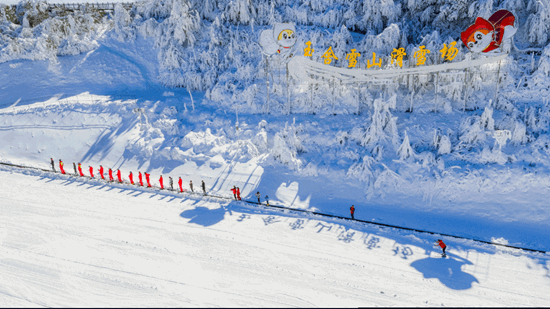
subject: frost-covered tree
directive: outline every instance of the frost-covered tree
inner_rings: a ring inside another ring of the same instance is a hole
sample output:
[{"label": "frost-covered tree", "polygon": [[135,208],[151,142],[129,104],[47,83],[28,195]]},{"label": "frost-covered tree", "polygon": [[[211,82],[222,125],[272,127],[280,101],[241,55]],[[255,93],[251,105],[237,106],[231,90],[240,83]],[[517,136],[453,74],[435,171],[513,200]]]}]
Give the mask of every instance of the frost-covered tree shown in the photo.
[{"label": "frost-covered tree", "polygon": [[415,153],[410,144],[410,142],[406,130],[404,134],[405,136],[401,145],[398,149],[397,153],[402,161],[410,157],[414,158],[415,154]]},{"label": "frost-covered tree", "polygon": [[542,45],[547,44],[550,36],[549,23],[550,25],[550,0],[530,0],[527,9],[535,12],[530,14],[525,26],[529,30],[528,32],[529,42],[534,43],[538,45]]},{"label": "frost-covered tree", "polygon": [[302,144],[302,138],[303,128],[301,125],[297,126],[294,122],[289,127],[288,123],[285,123],[285,127],[279,132],[275,134],[271,153],[274,159],[296,170],[300,169],[303,164],[301,160],[297,158],[298,154],[306,151],[304,146]]},{"label": "frost-covered tree", "polygon": [[386,101],[380,98],[375,100],[373,104],[374,105],[374,109],[371,120],[370,126],[362,132],[354,132],[353,136],[360,144],[360,145],[365,147],[371,151],[380,150],[377,147],[381,142],[390,141],[396,146],[398,141],[397,126],[396,121],[398,117],[394,117],[390,111],[390,108],[396,108],[396,94]]}]

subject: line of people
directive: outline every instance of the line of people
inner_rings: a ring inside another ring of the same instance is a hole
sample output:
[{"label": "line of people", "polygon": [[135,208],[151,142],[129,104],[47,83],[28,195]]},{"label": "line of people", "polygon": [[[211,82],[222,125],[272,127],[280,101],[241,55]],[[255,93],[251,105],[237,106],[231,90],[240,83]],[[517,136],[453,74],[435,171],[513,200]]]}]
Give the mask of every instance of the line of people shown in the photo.
[{"label": "line of people", "polygon": [[[98,170],[101,179],[111,182],[116,182],[111,168],[108,169],[108,180],[105,176],[105,170],[101,164]],[[147,187],[152,187],[149,173],[145,172],[142,174],[140,170],[138,173],[139,186],[144,186],[143,175],[145,176]],[[84,172],[83,174],[81,163],[77,165],[73,162],[74,174],[76,176],[85,177]],[[239,187],[234,186],[231,190],[236,201],[241,201],[241,192]],[[124,183],[120,169],[117,169],[116,174],[118,183]],[[59,161],[59,167],[61,174],[67,174],[64,168],[64,164],[60,158]],[[130,171],[128,178],[131,185],[137,185],[134,181],[134,174]],[[179,176],[178,183],[180,193],[184,192],[182,179]],[[90,178],[96,178],[94,175],[94,168],[89,165],[89,174]],[[165,189],[162,174],[159,179],[160,189]],[[204,195],[207,195],[205,182],[201,180],[201,185]],[[169,177],[169,182],[170,190],[174,191],[173,182],[172,177]],[[259,190],[255,195],[258,200],[258,204],[261,204],[261,196]],[[51,166],[54,173],[56,172],[55,164],[53,158],[51,158]],[[189,183],[190,191],[194,193],[194,189],[192,179]],[[265,198],[267,206],[269,206],[269,198],[267,194]]]},{"label": "line of people", "polygon": [[[105,180],[111,182],[115,181],[113,174],[113,171],[110,167],[108,170],[108,180],[105,176],[105,170],[101,164],[98,170],[102,180]],[[152,187],[149,173],[145,172],[142,174],[139,170],[138,175],[139,185],[143,187],[144,186],[143,178],[144,174],[147,186],[148,187]],[[73,161],[74,175],[76,176],[85,177],[84,172],[83,174],[81,163],[78,163],[78,167]],[[120,169],[117,169],[116,176],[119,183],[124,183]],[[59,161],[59,167],[61,174],[67,174],[64,168],[64,164],[60,158]],[[183,182],[180,176],[178,182],[180,194],[181,193],[188,190],[183,190]],[[137,185],[134,181],[134,177],[132,172],[130,172],[128,177],[131,185]],[[91,178],[97,178],[94,175],[94,170],[92,166],[89,166],[89,173]],[[165,189],[162,174],[159,179],[160,189]],[[169,177],[169,182],[170,190],[174,192],[173,181],[172,177]],[[205,182],[201,181],[201,186],[204,194],[207,195],[206,189]],[[51,158],[51,164],[53,172],[56,172],[55,165],[53,158]],[[190,190],[194,193],[194,190],[192,180],[189,183]]]}]

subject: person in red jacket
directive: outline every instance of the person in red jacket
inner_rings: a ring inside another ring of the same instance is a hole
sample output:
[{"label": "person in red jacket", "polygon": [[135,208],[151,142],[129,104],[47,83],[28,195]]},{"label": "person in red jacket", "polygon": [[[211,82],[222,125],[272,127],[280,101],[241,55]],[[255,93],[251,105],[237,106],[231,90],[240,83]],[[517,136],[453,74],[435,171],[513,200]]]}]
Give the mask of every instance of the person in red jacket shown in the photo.
[{"label": "person in red jacket", "polygon": [[123,182],[121,176],[121,172],[119,168],[117,171],[117,176],[119,183],[122,183]]},{"label": "person in red jacket", "polygon": [[350,208],[351,218],[354,219],[354,216],[355,208],[353,204]]},{"label": "person in red jacket", "polygon": [[104,175],[104,167],[103,169],[102,165],[100,165],[99,172],[102,179],[105,180]]},{"label": "person in red jacket", "polygon": [[59,167],[62,174],[66,174],[66,173],[63,166],[64,165],[61,159],[59,161]]},{"label": "person in red jacket", "polygon": [[442,257],[446,257],[446,244],[440,239],[438,239],[437,242],[435,242],[434,246],[436,247],[438,246],[442,248]]},{"label": "person in red jacket", "polygon": [[94,178],[93,171],[93,167],[91,166],[89,166],[90,177],[93,178]]},{"label": "person in red jacket", "polygon": [[84,175],[82,171],[81,163],[79,161],[78,166],[78,171],[81,177],[84,177]]},{"label": "person in red jacket", "polygon": [[236,189],[236,194],[237,200],[241,200],[240,193],[240,189],[238,186]]},{"label": "person in red jacket", "polygon": [[236,191],[236,186],[234,186],[231,190],[232,194],[233,193],[235,200],[237,200]]},{"label": "person in red jacket", "polygon": [[180,176],[178,182],[180,189],[180,193],[184,192],[183,191],[182,184],[182,180]]},{"label": "person in red jacket", "polygon": [[112,169],[110,167],[109,169],[109,173],[108,171],[109,175],[109,180],[110,182],[114,181]]},{"label": "person in red jacket", "polygon": [[139,172],[138,176],[140,185],[143,187],[143,181],[142,174],[139,170],[138,172]]},{"label": "person in red jacket", "polygon": [[132,172],[130,172],[129,177],[130,182],[133,186],[134,185],[133,176]]},{"label": "person in red jacket", "polygon": [[150,179],[150,173],[149,175],[146,171],[145,174],[146,180],[149,188],[150,186],[151,188]]},{"label": "person in red jacket", "polygon": [[159,180],[161,190],[164,189],[163,184],[163,178],[161,174]]}]

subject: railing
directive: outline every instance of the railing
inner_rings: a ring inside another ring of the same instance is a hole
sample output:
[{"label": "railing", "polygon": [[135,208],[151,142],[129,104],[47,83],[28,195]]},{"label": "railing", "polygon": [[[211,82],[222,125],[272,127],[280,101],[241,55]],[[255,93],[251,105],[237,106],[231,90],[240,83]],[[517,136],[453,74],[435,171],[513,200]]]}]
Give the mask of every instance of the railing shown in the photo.
[{"label": "railing", "polygon": [[[56,10],[72,11],[94,9],[92,10],[109,11],[113,11],[115,7],[118,3],[60,3],[58,4],[50,3],[48,9],[49,11]],[[134,5],[134,3],[119,3],[127,10],[131,9]],[[11,5],[12,9],[15,10],[18,5]]]}]

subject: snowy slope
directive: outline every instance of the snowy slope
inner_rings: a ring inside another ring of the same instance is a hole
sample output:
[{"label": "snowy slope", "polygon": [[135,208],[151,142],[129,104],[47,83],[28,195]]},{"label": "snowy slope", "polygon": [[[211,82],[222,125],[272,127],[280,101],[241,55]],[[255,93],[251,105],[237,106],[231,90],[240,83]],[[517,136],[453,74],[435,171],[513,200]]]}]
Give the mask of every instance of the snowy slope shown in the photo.
[{"label": "snowy slope", "polygon": [[[240,13],[221,1],[199,8],[200,21],[181,1],[165,1],[161,8],[151,1],[129,13],[121,9],[97,22],[87,17],[64,32],[54,27],[66,17],[46,20],[47,26],[30,28],[3,21],[0,63],[0,161],[48,169],[50,160],[64,159],[66,171],[73,173],[72,163],[81,162],[87,176],[88,166],[120,169],[126,180],[129,172],[150,172],[153,180],[182,177],[185,190],[192,179],[196,190],[203,179],[209,192],[230,198],[230,187],[239,186],[245,199],[252,200],[258,191],[276,204],[346,217],[353,203],[359,219],[550,251],[550,196],[549,81],[550,49],[540,37],[528,35],[543,28],[519,29],[517,44],[536,49],[536,53],[513,52],[502,67],[500,99],[494,105],[495,77],[484,68],[470,74],[474,81],[467,102],[453,94],[453,73],[442,77],[438,95],[432,80],[413,77],[416,87],[343,87],[331,93],[331,85],[320,85],[314,94],[296,80],[288,106],[284,67],[272,61],[270,103],[266,103],[264,63],[255,38],[274,21],[305,17],[296,27],[301,39],[312,38],[319,50],[335,42],[335,50],[376,47],[377,54],[404,45],[411,54],[419,43],[433,49],[474,18],[461,6],[459,23],[439,19],[437,27],[417,17],[430,9],[409,1],[397,26],[386,15],[383,21],[353,19],[358,26],[376,30],[352,32],[336,23],[348,3],[335,1],[326,18],[316,8],[295,6],[259,11],[256,21],[243,19],[251,5],[266,9],[263,1],[245,2]],[[19,173],[3,166],[0,170],[0,303],[10,306],[375,306],[434,306],[438,305],[471,306],[542,306],[548,303],[549,267],[547,255],[497,249],[471,241],[446,240],[450,246],[450,259],[440,259],[432,247],[433,237],[298,214],[277,212],[214,199],[198,199],[34,172]],[[522,25],[545,20],[543,8],[531,0],[529,6],[518,8]],[[494,131],[508,129],[513,136],[501,150],[495,143]],[[497,1],[488,7],[521,6],[515,2]],[[444,14],[445,1],[437,1],[438,14]],[[385,15],[406,2],[394,1]],[[45,44],[58,39],[59,47]],[[141,121],[136,107],[144,110]]]},{"label": "snowy slope", "polygon": [[3,202],[0,214],[0,302],[6,306],[58,307],[71,306],[278,306],[289,307],[424,306],[546,306],[550,300],[547,292],[550,286],[549,261],[548,255],[508,252],[467,241],[446,240],[450,248],[448,258],[443,260],[432,246],[433,239],[429,237],[334,220],[298,216],[249,206],[206,199],[187,198],[128,187],[112,187],[98,181],[88,181],[36,172],[22,172],[8,168],[0,168],[0,197]]}]

